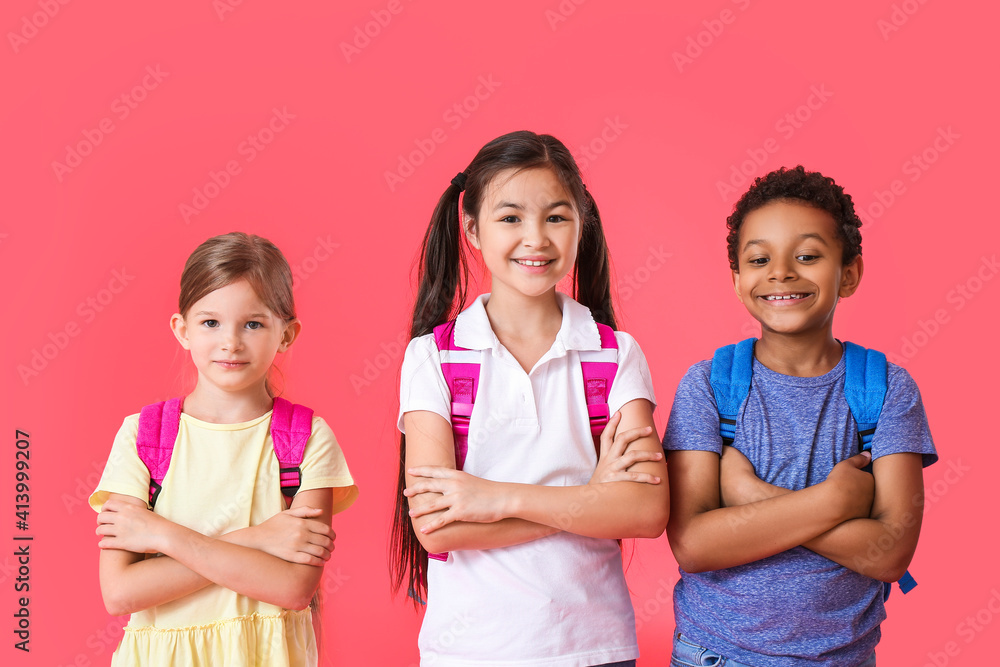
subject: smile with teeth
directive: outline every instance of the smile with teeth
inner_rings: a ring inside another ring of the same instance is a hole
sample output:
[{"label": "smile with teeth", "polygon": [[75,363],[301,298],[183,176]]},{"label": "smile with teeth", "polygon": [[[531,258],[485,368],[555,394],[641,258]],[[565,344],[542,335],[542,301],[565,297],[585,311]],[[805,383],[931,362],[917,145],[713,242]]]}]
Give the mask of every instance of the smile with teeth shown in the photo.
[{"label": "smile with teeth", "polygon": [[802,293],[793,293],[795,294],[775,295],[766,295],[762,297],[764,300],[771,301],[790,300],[806,298],[810,294]]},{"label": "smile with teeth", "polygon": [[530,260],[514,259],[513,261],[522,265],[534,267],[538,267],[546,265],[550,263],[555,260]]}]

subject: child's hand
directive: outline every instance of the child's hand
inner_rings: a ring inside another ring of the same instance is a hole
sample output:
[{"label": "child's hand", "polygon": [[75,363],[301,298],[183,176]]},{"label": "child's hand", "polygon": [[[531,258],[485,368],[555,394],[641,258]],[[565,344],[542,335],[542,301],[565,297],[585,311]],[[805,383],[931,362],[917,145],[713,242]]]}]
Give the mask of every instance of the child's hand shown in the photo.
[{"label": "child's hand", "polygon": [[325,523],[314,519],[323,513],[320,509],[303,506],[283,511],[250,529],[254,534],[254,542],[258,549],[289,562],[317,566],[321,566],[331,557],[336,536],[332,528]]},{"label": "child's hand", "polygon": [[500,491],[500,485],[451,468],[435,466],[423,466],[406,470],[408,474],[421,479],[403,491],[408,499],[428,492],[441,495],[409,510],[409,517],[415,518],[436,512],[444,512],[419,528],[422,534],[428,534],[454,521],[462,521],[482,523],[492,523],[505,518],[505,497]]},{"label": "child's hand", "polygon": [[637,449],[626,451],[629,445],[634,441],[652,434],[653,428],[648,426],[633,429],[617,434],[616,430],[621,420],[621,412],[616,412],[611,417],[600,438],[600,451],[598,464],[589,482],[591,484],[620,481],[630,481],[651,484],[660,484],[660,478],[648,473],[629,472],[629,468],[640,462],[662,460],[663,453]]},{"label": "child's hand", "polygon": [[101,536],[98,546],[103,549],[116,549],[140,553],[156,553],[161,552],[169,522],[147,508],[146,504],[136,500],[132,502],[122,499],[114,498],[105,502],[97,518],[97,535]]},{"label": "child's hand", "polygon": [[869,518],[874,497],[875,483],[873,475],[863,470],[871,461],[871,454],[866,451],[842,461],[834,466],[824,483],[829,483],[835,491],[834,500],[842,506],[845,513],[846,519],[861,518]]},{"label": "child's hand", "polygon": [[754,467],[747,457],[734,447],[730,446],[724,446],[720,464],[720,486],[722,505],[726,507],[738,506],[758,501],[768,497],[759,487],[764,483],[756,475]]}]

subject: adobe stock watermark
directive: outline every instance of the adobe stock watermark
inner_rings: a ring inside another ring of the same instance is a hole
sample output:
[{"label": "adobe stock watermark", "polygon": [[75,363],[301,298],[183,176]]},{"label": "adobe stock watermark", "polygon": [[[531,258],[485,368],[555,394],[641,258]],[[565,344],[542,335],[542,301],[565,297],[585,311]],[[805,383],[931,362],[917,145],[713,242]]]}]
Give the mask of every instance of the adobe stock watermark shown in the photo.
[{"label": "adobe stock watermark", "polygon": [[341,244],[333,242],[331,236],[327,235],[326,237],[317,237],[315,246],[310,254],[309,254],[299,262],[290,265],[293,276],[293,286],[298,287],[316,273],[321,264],[329,260],[335,250],[339,248]]},{"label": "adobe stock watermark", "polygon": [[617,141],[629,126],[620,120],[620,115],[613,118],[606,116],[602,129],[589,141],[577,147],[573,154],[581,171],[585,170],[603,154],[607,151],[608,147]]},{"label": "adobe stock watermark", "polygon": [[922,663],[921,667],[947,667],[953,660],[961,654],[962,650],[984,634],[1000,613],[1000,590],[994,586],[989,592],[989,596],[980,608],[968,614],[955,626],[954,634],[957,638],[946,641],[939,651],[927,651],[927,661]]},{"label": "adobe stock watermark", "polygon": [[66,176],[83,164],[84,159],[93,153],[96,147],[103,143],[106,137],[117,129],[115,121],[121,122],[128,118],[170,74],[163,71],[158,63],[156,66],[147,66],[141,80],[133,86],[116,97],[109,106],[111,114],[104,117],[92,128],[81,130],[82,138],[65,146],[65,155],[61,161],[53,159],[51,166],[58,182],[62,183]]},{"label": "adobe stock watermark", "polygon": [[228,14],[234,12],[237,8],[243,4],[244,0],[213,0],[212,6],[220,22],[225,20]]},{"label": "adobe stock watermark", "polygon": [[859,211],[866,214],[866,232],[870,231],[875,221],[882,217],[908,190],[907,181],[914,184],[921,179],[941,157],[953,147],[961,136],[950,125],[946,127],[941,126],[937,128],[934,138],[921,150],[913,154],[902,163],[900,170],[905,178],[894,178],[886,188],[873,191],[874,200],[866,206],[860,206]]},{"label": "adobe stock watermark", "polygon": [[218,171],[210,170],[203,185],[194,187],[191,200],[180,203],[178,207],[179,213],[186,224],[190,224],[193,217],[198,215],[206,209],[212,201],[219,197],[224,190],[230,186],[234,178],[242,173],[244,166],[254,161],[297,117],[284,107],[280,109],[273,107],[270,118],[255,132],[250,134],[236,146],[236,156],[243,157],[242,161],[236,157],[229,159]]},{"label": "adobe stock watermark", "polygon": [[84,642],[86,649],[77,653],[75,657],[68,662],[60,662],[57,667],[91,667],[96,664],[95,660],[108,652],[116,649],[124,633],[124,621],[118,617],[112,617],[102,626],[88,634]]},{"label": "adobe stock watermark", "polygon": [[37,377],[69,346],[70,342],[82,332],[83,326],[91,324],[135,278],[124,268],[113,270],[106,286],[81,301],[75,311],[78,318],[68,319],[64,325],[47,334],[45,341],[30,351],[28,360],[17,365],[16,370],[24,386],[28,386],[31,380]]},{"label": "adobe stock watermark", "polygon": [[[349,64],[366,49],[386,30],[396,17],[403,12],[405,6],[402,0],[390,0],[384,7],[370,10],[371,19],[355,26],[349,41],[342,40],[339,45],[340,50],[346,61]],[[407,5],[414,0],[408,0]]]},{"label": "adobe stock watermark", "polygon": [[[781,144],[778,138],[772,136],[764,140],[760,146],[748,148],[746,152],[748,159],[731,165],[728,179],[716,181],[716,187],[722,201],[733,194],[740,194],[744,188],[748,186],[751,178],[772,156],[780,151]],[[809,93],[802,103],[779,117],[774,124],[774,129],[783,141],[791,140],[817,112],[822,109],[833,95],[824,84],[815,84],[810,87]]]},{"label": "adobe stock watermark", "polygon": [[979,295],[1000,271],[1000,265],[995,254],[982,256],[976,269],[965,279],[955,284],[947,293],[945,297],[946,307],[938,307],[925,319],[919,319],[912,331],[901,338],[900,346],[897,350],[887,353],[887,358],[893,363],[901,365],[912,359],[933,340],[943,327],[951,322],[954,314],[962,310]]},{"label": "adobe stock watermark", "polygon": [[384,341],[379,345],[379,352],[363,361],[361,370],[350,375],[349,380],[356,396],[360,396],[363,390],[371,386],[387,369],[396,367],[405,350],[409,340],[408,332],[402,331],[394,340]]},{"label": "adobe stock watermark", "polygon": [[905,0],[900,3],[894,3],[887,18],[881,18],[876,21],[876,25],[884,41],[888,41],[893,34],[898,31],[909,22],[910,18],[915,15],[929,0]]},{"label": "adobe stock watermark", "polygon": [[[735,23],[739,13],[728,7],[721,10],[717,18],[704,19],[701,24],[704,28],[688,36],[683,49],[672,52],[672,59],[679,73],[684,73],[686,67],[690,66],[721,38],[727,27]],[[751,5],[751,0],[731,0],[732,4],[736,6],[741,13]]]},{"label": "adobe stock watermark", "polygon": [[552,31],[557,30],[561,24],[566,22],[577,10],[577,8],[585,4],[588,0],[562,0],[555,6],[544,11],[544,16]]},{"label": "adobe stock watermark", "polygon": [[897,524],[885,526],[884,531],[878,538],[867,543],[864,554],[855,556],[852,569],[856,571],[869,571],[887,554],[891,552],[905,535],[907,530],[917,524],[919,514],[926,518],[931,508],[935,507],[942,499],[972,471],[972,467],[963,464],[961,460],[948,460],[948,466],[944,473],[922,492],[914,495],[910,504],[917,510],[904,512]]},{"label": "adobe stock watermark", "polygon": [[628,301],[650,281],[653,275],[665,266],[672,253],[666,252],[661,244],[660,246],[648,246],[648,254],[644,262],[620,278],[617,283],[618,294],[623,303]]},{"label": "adobe stock watermark", "polygon": [[469,94],[446,109],[442,115],[442,119],[448,129],[440,126],[431,131],[428,136],[414,139],[413,143],[415,148],[405,154],[399,153],[397,167],[393,170],[386,170],[383,175],[391,193],[408,178],[436,152],[438,146],[448,141],[449,131],[455,132],[478,110],[482,103],[490,99],[502,83],[494,79],[492,74],[479,76],[475,87]]},{"label": "adobe stock watermark", "polygon": [[465,635],[472,628],[472,620],[467,612],[461,612],[452,616],[450,621],[436,637],[424,640],[426,648],[426,655],[421,654],[420,664],[410,663],[407,667],[431,667],[439,662],[439,654],[448,652],[441,649],[447,649],[454,645],[456,641]]},{"label": "adobe stock watermark", "polygon": [[18,54],[20,50],[56,17],[60,12],[63,6],[69,4],[70,0],[38,0],[37,5],[39,9],[21,17],[20,25],[17,32],[9,31],[7,35],[9,42],[14,53]]},{"label": "adobe stock watermark", "polygon": [[635,607],[636,632],[641,632],[644,626],[665,610],[673,611],[673,589],[676,582],[673,582],[660,578],[656,590]]}]

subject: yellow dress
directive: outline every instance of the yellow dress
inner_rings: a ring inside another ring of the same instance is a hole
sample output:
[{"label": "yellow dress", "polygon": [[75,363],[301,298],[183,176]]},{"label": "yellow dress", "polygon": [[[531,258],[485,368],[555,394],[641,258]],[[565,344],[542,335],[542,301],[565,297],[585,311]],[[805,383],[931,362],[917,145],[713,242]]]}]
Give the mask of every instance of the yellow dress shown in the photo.
[{"label": "yellow dress", "polygon": [[[311,610],[293,611],[253,599],[214,584],[182,598],[132,614],[111,663],[114,667],[149,665],[219,666],[264,665],[271,667],[317,665],[318,659]],[[178,437],[154,512],[176,523],[213,537],[258,524],[285,509],[279,483],[279,465],[271,447],[270,412],[256,419],[236,424],[215,424],[201,421],[182,413]],[[335,488],[334,514],[348,508],[357,497],[357,489],[333,432],[322,418],[314,416],[311,436],[305,449],[300,490]],[[116,437],[100,483],[88,502],[98,512],[110,493],[124,494],[148,501],[149,473],[136,451],[137,415],[127,417]]]}]

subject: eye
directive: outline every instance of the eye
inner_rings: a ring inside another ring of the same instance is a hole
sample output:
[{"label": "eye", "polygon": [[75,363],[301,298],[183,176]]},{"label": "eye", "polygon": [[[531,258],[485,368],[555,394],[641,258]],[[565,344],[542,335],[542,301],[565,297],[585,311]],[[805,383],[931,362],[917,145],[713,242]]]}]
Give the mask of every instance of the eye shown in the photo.
[{"label": "eye", "polygon": [[748,259],[746,263],[751,266],[763,266],[767,264],[769,260],[767,257],[755,257],[755,258]]},{"label": "eye", "polygon": [[565,217],[557,214],[549,215],[546,221],[551,222],[557,222],[555,223],[566,221],[569,219]]},{"label": "eye", "polygon": [[250,321],[245,325],[248,329],[255,330],[262,328],[264,326],[261,322],[255,321]]},{"label": "eye", "polygon": [[807,263],[812,262],[818,259],[820,259],[820,255],[804,254],[800,254],[795,258],[799,261]]},{"label": "eye", "polygon": [[216,320],[212,319],[207,319],[209,320],[205,320],[201,323],[208,328],[216,328],[219,324],[220,323]]},{"label": "eye", "polygon": [[500,219],[501,222],[510,223],[514,223],[519,222],[518,216],[510,215],[504,217]]}]

